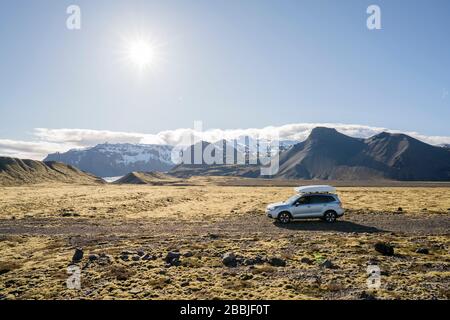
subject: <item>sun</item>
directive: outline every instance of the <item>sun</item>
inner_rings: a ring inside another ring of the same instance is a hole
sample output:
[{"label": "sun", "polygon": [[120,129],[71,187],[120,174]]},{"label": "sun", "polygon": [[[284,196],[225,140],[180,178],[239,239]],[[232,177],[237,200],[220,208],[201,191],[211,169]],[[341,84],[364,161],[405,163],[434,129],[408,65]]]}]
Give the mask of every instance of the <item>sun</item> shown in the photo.
[{"label": "sun", "polygon": [[143,39],[136,39],[128,43],[127,54],[127,58],[129,61],[131,63],[140,70],[148,69],[155,61],[155,47],[149,42]]}]

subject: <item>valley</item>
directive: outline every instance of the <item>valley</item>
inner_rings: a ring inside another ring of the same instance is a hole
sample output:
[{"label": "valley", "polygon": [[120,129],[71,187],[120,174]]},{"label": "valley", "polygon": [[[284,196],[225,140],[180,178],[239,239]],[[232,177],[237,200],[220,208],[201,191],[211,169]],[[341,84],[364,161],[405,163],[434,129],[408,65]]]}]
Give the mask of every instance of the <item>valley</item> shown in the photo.
[{"label": "valley", "polygon": [[[286,226],[280,225],[265,217],[264,208],[268,203],[285,199],[294,193],[291,186],[237,186],[224,177],[190,178],[184,185],[129,185],[102,184],[98,185],[48,184],[0,187],[0,298],[9,299],[287,299],[448,299],[450,278],[449,233],[450,188],[446,186],[341,186],[337,190],[347,211],[343,218],[331,225],[315,220],[299,221]],[[83,250],[83,258],[75,263],[81,270],[81,290],[66,288],[67,271],[77,247]],[[381,289],[367,289],[367,264],[377,264],[382,272]],[[391,244],[396,252],[391,256],[382,255],[373,248],[379,242]],[[224,265],[224,254],[234,254],[236,266]],[[247,179],[247,183],[259,184],[262,179]]]}]

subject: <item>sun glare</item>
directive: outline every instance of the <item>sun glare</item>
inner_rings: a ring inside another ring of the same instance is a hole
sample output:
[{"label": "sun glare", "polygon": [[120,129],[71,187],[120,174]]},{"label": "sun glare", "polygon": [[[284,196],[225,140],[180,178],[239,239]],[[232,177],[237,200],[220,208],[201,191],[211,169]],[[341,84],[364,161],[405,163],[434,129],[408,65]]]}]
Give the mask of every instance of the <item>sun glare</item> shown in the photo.
[{"label": "sun glare", "polygon": [[129,46],[127,50],[127,57],[130,62],[136,66],[139,70],[143,70],[148,68],[154,63],[155,57],[155,48],[148,42],[142,39],[138,39],[129,43]]}]

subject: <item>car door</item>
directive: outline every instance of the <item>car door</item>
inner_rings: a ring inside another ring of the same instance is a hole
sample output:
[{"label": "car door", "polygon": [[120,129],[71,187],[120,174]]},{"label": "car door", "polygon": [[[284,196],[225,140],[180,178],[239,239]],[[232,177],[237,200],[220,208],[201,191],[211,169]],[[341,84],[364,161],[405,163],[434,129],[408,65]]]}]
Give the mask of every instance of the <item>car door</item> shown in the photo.
[{"label": "car door", "polygon": [[292,213],[294,217],[295,218],[308,217],[311,213],[311,196],[306,195],[301,197],[294,203],[292,210]]},{"label": "car door", "polygon": [[320,217],[324,214],[323,213],[327,211],[329,207],[331,202],[330,199],[332,197],[325,195],[316,195],[312,197],[311,202],[311,210],[312,214],[316,217]]}]

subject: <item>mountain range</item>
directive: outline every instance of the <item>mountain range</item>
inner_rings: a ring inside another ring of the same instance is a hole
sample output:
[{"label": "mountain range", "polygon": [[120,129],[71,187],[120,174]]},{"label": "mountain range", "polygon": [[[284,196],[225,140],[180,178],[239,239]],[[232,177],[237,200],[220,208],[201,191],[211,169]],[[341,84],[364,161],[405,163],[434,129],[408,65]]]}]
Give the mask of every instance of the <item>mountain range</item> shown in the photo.
[{"label": "mountain range", "polygon": [[[343,134],[334,129],[321,127],[316,127],[305,141],[299,143],[280,153],[279,164],[279,172],[271,178],[332,180],[390,180],[413,181],[450,181],[450,149],[430,145],[404,134],[395,134],[384,132],[366,139],[354,138]],[[194,175],[229,175],[251,177],[259,176],[259,166],[253,165],[216,165],[210,166],[202,164],[180,164],[169,172],[175,176],[186,177]]]},{"label": "mountain range", "polygon": [[[90,148],[70,150],[66,152],[49,154],[43,161],[55,161],[74,166],[84,171],[100,177],[110,177],[123,176],[131,172],[149,172],[153,171],[162,172],[166,172],[172,169],[176,165],[172,161],[172,154],[173,146],[167,145],[135,144],[115,144],[103,143]],[[250,158],[257,157],[256,142],[251,140],[245,144],[245,139],[241,138],[236,141],[236,145],[229,141],[225,142],[235,155],[235,157],[244,157],[244,153],[248,153]],[[288,150],[297,141],[287,140],[280,142],[280,150]],[[222,149],[224,141],[220,141],[213,144],[215,150]],[[189,152],[194,146],[185,148],[183,157],[189,157]],[[211,143],[201,141],[196,144],[203,144],[202,150]],[[191,162],[194,163],[193,157]]]},{"label": "mountain range", "polygon": [[171,160],[171,152],[173,147],[166,145],[125,144],[114,144],[104,143],[91,148],[70,150],[64,153],[59,153],[49,154],[43,161],[56,161],[68,164],[100,177],[109,177],[122,176],[134,171],[157,171],[164,172],[170,170],[174,165]]},{"label": "mountain range", "polygon": [[[280,147],[279,170],[273,178],[333,180],[364,180],[445,181],[450,181],[450,148],[430,145],[404,134],[381,133],[366,139],[350,137],[330,128],[316,127],[310,134],[307,139],[301,142],[291,141],[282,142]],[[123,176],[133,172],[166,172],[175,177],[186,177],[198,175],[212,175],[254,177],[260,177],[260,169],[258,165],[248,165],[249,159],[255,159],[260,150],[256,148],[254,141],[233,143],[227,153],[234,159],[246,159],[247,165],[231,164],[221,164],[207,165],[203,159],[197,164],[184,164],[188,162],[193,163],[193,158],[190,152],[195,149],[196,145],[186,148],[183,152],[182,157],[185,163],[175,165],[171,160],[172,145],[115,144],[103,144],[90,148],[47,155],[46,161],[58,161],[77,167],[82,170],[101,177]],[[218,150],[226,150],[222,141],[211,144],[202,140],[196,144],[200,149],[213,148],[212,156]]]}]

